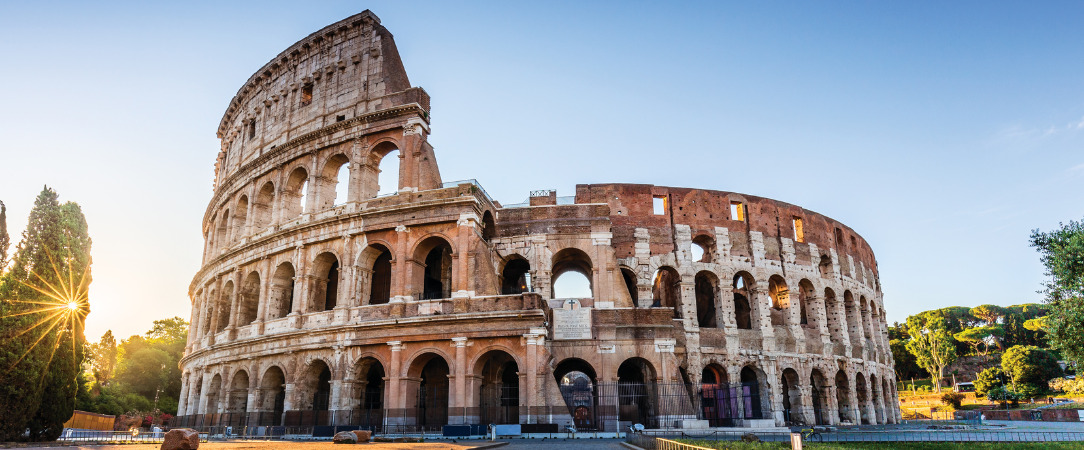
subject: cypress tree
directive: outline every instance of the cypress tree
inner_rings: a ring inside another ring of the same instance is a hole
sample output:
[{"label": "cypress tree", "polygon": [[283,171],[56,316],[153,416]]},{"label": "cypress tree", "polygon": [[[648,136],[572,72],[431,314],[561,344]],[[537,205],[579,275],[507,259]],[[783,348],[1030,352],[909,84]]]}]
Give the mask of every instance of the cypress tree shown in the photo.
[{"label": "cypress tree", "polygon": [[10,243],[10,238],[7,230],[6,215],[6,207],[2,201],[0,201],[0,274],[2,274],[7,262],[8,250]]},{"label": "cypress tree", "polygon": [[[21,240],[13,255],[11,268],[0,280],[0,441],[18,439],[28,427],[32,440],[56,439],[73,410],[77,385],[76,381],[84,356],[83,322],[87,311],[86,294],[90,279],[90,242],[85,219],[76,203],[59,204],[56,192],[46,186],[36,199]],[[68,309],[67,303],[74,300],[74,308]]]}]

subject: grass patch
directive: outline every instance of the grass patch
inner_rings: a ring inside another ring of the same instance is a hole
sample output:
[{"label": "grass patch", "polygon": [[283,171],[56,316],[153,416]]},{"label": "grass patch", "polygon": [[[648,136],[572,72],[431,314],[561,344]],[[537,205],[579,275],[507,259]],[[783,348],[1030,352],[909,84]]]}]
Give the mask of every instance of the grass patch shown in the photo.
[{"label": "grass patch", "polygon": [[[954,450],[964,447],[968,449],[993,450],[1084,450],[1084,442],[1043,442],[1021,443],[962,443],[940,442],[921,443],[911,442],[878,442],[856,443],[815,443],[805,442],[804,448],[814,450],[881,450],[888,449],[915,450]],[[719,450],[754,450],[787,449],[791,448],[789,442],[776,442],[754,443],[719,441],[689,440],[678,440],[684,443]]]}]

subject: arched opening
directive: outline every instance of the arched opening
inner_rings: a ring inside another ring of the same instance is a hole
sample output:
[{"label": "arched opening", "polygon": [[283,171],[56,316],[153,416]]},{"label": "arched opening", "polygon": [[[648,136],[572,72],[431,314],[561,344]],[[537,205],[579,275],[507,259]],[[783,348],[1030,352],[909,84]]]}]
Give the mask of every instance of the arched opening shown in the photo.
[{"label": "arched opening", "polygon": [[746,272],[740,272],[734,276],[733,285],[733,297],[736,327],[739,329],[752,329],[751,311],[751,307],[749,299],[752,294],[752,287],[756,285],[751,275]]},{"label": "arched opening", "polygon": [[330,398],[331,388],[330,384],[331,376],[331,371],[328,365],[322,360],[316,360],[309,365],[297,386],[299,403],[298,408],[300,415],[298,423],[294,424],[288,423],[287,425],[309,426],[314,425],[329,425]]},{"label": "arched opening", "polygon": [[569,412],[572,417],[575,428],[579,431],[590,431],[600,429],[597,414],[598,398],[595,372],[588,362],[575,358],[570,358],[562,361],[555,367],[554,374],[560,390]]},{"label": "arched opening", "polygon": [[282,210],[284,219],[292,219],[297,217],[305,212],[305,203],[308,192],[308,176],[307,172],[304,168],[298,167],[292,171],[286,182],[282,197],[284,202]]},{"label": "arched opening", "polygon": [[314,280],[313,311],[326,311],[331,310],[337,306],[338,302],[339,262],[337,257],[333,254],[329,252],[325,252],[318,255],[314,262],[314,274],[316,278]]},{"label": "arched opening", "polygon": [[385,304],[389,302],[391,297],[392,255],[390,251],[382,245],[375,244],[366,248],[363,252],[362,258],[363,262],[362,267],[368,266],[370,278],[369,295],[368,304],[374,305],[379,304]]},{"label": "arched opening", "polygon": [[711,237],[707,235],[699,235],[692,239],[691,254],[691,259],[695,262],[700,262],[709,263],[714,261],[714,257],[716,250],[715,240]]},{"label": "arched opening", "polygon": [[219,394],[222,390],[222,378],[220,374],[216,374],[212,379],[207,396],[206,407],[206,414],[218,414],[220,411],[220,399]]},{"label": "arched opening", "polygon": [[827,396],[825,376],[817,369],[811,370],[810,383],[814,420],[816,425],[826,425],[830,424],[825,403]]},{"label": "arched opening", "polygon": [[273,183],[269,181],[262,186],[257,194],[256,199],[252,206],[253,214],[253,224],[257,230],[261,230],[268,226],[272,223],[274,198],[274,187]]},{"label": "arched opening", "polygon": [[860,296],[859,300],[860,310],[860,316],[862,319],[862,328],[864,337],[868,340],[872,339],[871,328],[872,330],[872,310],[869,303],[864,296]]},{"label": "arched opening", "polygon": [[728,427],[736,425],[735,420],[738,410],[736,389],[730,385],[727,373],[722,367],[712,364],[703,369],[701,377],[701,407],[704,419],[709,421],[710,427]]},{"label": "arched opening", "polygon": [[236,415],[235,420],[244,417],[247,412],[247,405],[249,386],[249,378],[247,372],[242,370],[234,374],[229,393],[229,400],[227,404],[226,412]]},{"label": "arched opening", "polygon": [[408,381],[407,385],[408,389],[407,398],[415,398],[415,418],[417,425],[428,429],[439,428],[447,424],[448,416],[449,377],[450,369],[445,359],[438,355],[430,353],[417,358],[411,365],[410,377],[415,380],[414,384]]},{"label": "arched opening", "polygon": [[781,378],[781,388],[783,412],[785,422],[789,424],[804,424],[804,420],[802,416],[800,378],[795,370],[791,368],[787,368],[782,371]]},{"label": "arched opening", "polygon": [[810,323],[810,317],[818,317],[814,309],[815,290],[811,282],[807,279],[802,279],[799,283],[799,298],[800,318],[800,325],[814,325]]},{"label": "arched opening", "polygon": [[252,271],[246,277],[241,288],[238,314],[238,326],[244,326],[256,321],[259,302],[260,290],[260,277],[258,272]]},{"label": "arched opening", "polygon": [[220,219],[217,225],[215,240],[216,247],[221,250],[229,247],[230,241],[228,231],[229,233],[229,227],[230,209],[224,210]]},{"label": "arched opening", "polygon": [[592,263],[588,255],[579,249],[567,248],[556,253],[553,258],[553,264],[551,272],[553,281],[552,298],[593,298]]},{"label": "arched opening", "polygon": [[416,298],[423,299],[439,299],[451,297],[452,277],[452,246],[442,238],[433,236],[424,240],[418,247],[415,254],[415,261],[424,261],[424,266],[420,272],[421,278],[416,280],[416,285],[422,286],[422,291],[415,293]]},{"label": "arched opening", "polygon": [[234,292],[234,285],[232,280],[226,283],[219,298],[218,303],[217,321],[215,328],[216,333],[220,332],[226,329],[229,324],[232,303],[232,299]]},{"label": "arched opening", "polygon": [[627,268],[621,268],[621,273],[632,302],[634,306],[638,305],[638,291],[636,279],[637,279],[633,271]]},{"label": "arched opening", "polygon": [[787,325],[787,316],[790,305],[790,299],[789,290],[785,281],[781,276],[774,275],[769,278],[769,295],[772,301],[772,307],[770,311],[771,323],[774,326],[780,326]]},{"label": "arched opening", "polygon": [[339,154],[329,158],[324,167],[322,175],[324,186],[320,195],[321,203],[321,209],[326,209],[338,205],[344,204],[348,201],[348,197],[350,181],[350,169],[349,160],[344,154]]},{"label": "arched opening", "polygon": [[843,370],[839,370],[835,376],[835,384],[839,423],[845,423],[854,424],[853,407],[850,401],[850,385],[848,377]]},{"label": "arched opening", "polygon": [[850,341],[853,347],[860,347],[862,334],[860,329],[861,327],[861,319],[859,313],[859,309],[850,291],[846,290],[844,293],[844,305],[846,313],[846,319]]},{"label": "arched opening", "polygon": [[277,266],[272,279],[272,283],[269,294],[269,306],[267,315],[269,320],[286,317],[293,309],[294,286],[295,271],[291,263],[284,262]]},{"label": "arched opening", "polygon": [[656,428],[660,425],[657,422],[658,407],[657,402],[657,392],[654,369],[649,362],[641,358],[629,358],[618,367],[618,390],[619,420],[642,424],[649,428]]},{"label": "arched opening", "polygon": [[869,374],[869,382],[871,394],[871,400],[876,417],[870,419],[879,424],[885,423],[885,412],[881,401],[882,395],[881,390],[881,386],[875,374]]},{"label": "arched opening", "polygon": [[377,185],[374,191],[378,196],[395,194],[399,190],[401,169],[401,153],[396,149],[383,155],[378,164],[378,170]]},{"label": "arched opening", "polygon": [[358,416],[360,426],[374,431],[382,428],[384,413],[385,371],[381,363],[374,358],[368,357],[359,361],[357,365],[358,369],[356,374],[358,382],[358,391],[360,396]]},{"label": "arched opening", "polygon": [[196,407],[192,408],[194,414],[206,413],[207,412],[200,409],[200,401],[202,393],[203,379],[202,375],[196,380],[195,390],[193,398],[189,400],[190,403],[194,403]]},{"label": "arched opening", "polygon": [[717,327],[716,312],[716,301],[718,289],[718,279],[713,273],[706,271],[701,271],[695,277],[696,313],[699,327],[713,328]]},{"label": "arched opening", "polygon": [[484,211],[482,218],[482,237],[486,242],[490,242],[496,235],[496,227],[493,215],[490,211]]},{"label": "arched opening", "polygon": [[214,333],[215,323],[213,319],[214,314],[219,310],[219,299],[216,291],[212,289],[205,298],[203,303],[204,307],[201,329],[205,335],[211,335]]},{"label": "arched opening", "polygon": [[280,426],[282,422],[284,412],[285,390],[285,377],[283,372],[278,366],[272,366],[265,372],[260,384],[260,402],[258,406],[260,413],[258,424],[265,426]]},{"label": "arched opening", "polygon": [[[824,292],[824,299],[827,323],[831,340],[837,347],[842,348],[843,338],[845,323],[840,317],[840,310],[837,298],[833,290],[827,287]],[[841,352],[836,353],[842,356]]]},{"label": "arched opening", "polygon": [[518,366],[512,356],[503,351],[495,350],[487,353],[480,358],[474,370],[474,374],[479,380],[479,395],[480,419],[482,424],[520,424],[519,383]]},{"label": "arched opening", "polygon": [[522,258],[516,257],[507,261],[502,272],[502,289],[501,293],[505,295],[512,295],[530,291],[530,265],[528,261]]},{"label": "arched opening", "polygon": [[675,269],[667,266],[663,266],[658,269],[653,278],[653,285],[652,290],[653,300],[652,307],[672,308],[673,312],[674,318],[681,318],[680,285],[681,280],[679,275]]},{"label": "arched opening", "polygon": [[760,378],[756,370],[751,367],[747,366],[741,369],[740,377],[742,393],[743,409],[743,417],[746,419],[763,419],[763,411],[761,399],[761,393]]},{"label": "arched opening", "polygon": [[862,424],[871,424],[871,418],[869,417],[870,405],[870,401],[865,378],[863,374],[859,372],[856,374],[855,381],[855,386],[859,412]]},{"label": "arched opening", "polygon": [[248,205],[249,201],[247,196],[242,195],[234,209],[233,216],[230,221],[232,230],[230,232],[230,241],[235,242],[243,236],[245,235],[245,227],[247,223]]},{"label": "arched opening", "polygon": [[831,278],[833,274],[833,263],[831,257],[826,254],[820,254],[819,269],[822,278]]}]

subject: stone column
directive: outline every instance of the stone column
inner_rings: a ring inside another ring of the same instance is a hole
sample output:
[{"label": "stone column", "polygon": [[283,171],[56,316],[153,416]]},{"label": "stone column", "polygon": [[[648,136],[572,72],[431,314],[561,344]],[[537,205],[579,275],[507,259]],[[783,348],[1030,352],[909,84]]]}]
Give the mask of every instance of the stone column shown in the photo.
[{"label": "stone column", "polygon": [[839,405],[837,399],[837,388],[834,383],[834,379],[830,381],[826,379],[826,383],[823,389],[825,413],[827,415],[828,425],[839,425]]},{"label": "stone column", "polygon": [[386,411],[385,416],[385,420],[386,424],[400,424],[405,411],[407,400],[401,391],[402,365],[401,359],[402,355],[403,345],[401,341],[390,341],[386,343],[390,348],[391,354],[390,361],[385,379],[386,385],[384,403]]},{"label": "stone column", "polygon": [[192,381],[190,380],[191,374],[187,371],[183,374],[178,402],[177,415],[180,416],[186,415],[189,390],[189,386]]},{"label": "stone column", "polygon": [[467,368],[466,353],[467,337],[453,337],[452,340],[455,350],[454,396],[449,403],[451,407],[448,415],[449,424],[465,424],[467,403]]},{"label": "stone column", "polygon": [[545,344],[547,330],[543,328],[532,328],[529,333],[524,335],[525,343],[525,362],[526,366],[524,370],[526,391],[524,406],[527,412],[526,419],[526,423],[538,423],[532,420],[532,407],[541,406],[539,401],[541,397],[540,387],[538,383],[538,369],[540,356],[539,353]]},{"label": "stone column", "polygon": [[393,250],[394,254],[392,260],[392,273],[393,281],[391,287],[391,297],[390,302],[399,302],[411,300],[411,289],[412,285],[411,278],[414,269],[413,256],[408,254],[408,246],[409,232],[407,227],[403,225],[399,225],[395,228],[396,234],[396,242]]},{"label": "stone column", "polygon": [[453,257],[452,285],[450,289],[452,298],[461,298],[470,297],[474,295],[472,282],[474,278],[470,266],[470,245],[476,233],[475,228],[477,227],[478,217],[472,213],[462,213],[457,222],[457,233],[454,239],[456,244],[456,250]]},{"label": "stone column", "polygon": [[768,352],[774,351],[777,349],[774,329],[771,323],[770,310],[772,301],[768,293],[767,285],[767,281],[758,281],[755,286],[750,286],[747,290],[749,294],[751,313],[751,318],[756,322],[752,324],[754,329],[759,329],[761,335],[763,351]]}]

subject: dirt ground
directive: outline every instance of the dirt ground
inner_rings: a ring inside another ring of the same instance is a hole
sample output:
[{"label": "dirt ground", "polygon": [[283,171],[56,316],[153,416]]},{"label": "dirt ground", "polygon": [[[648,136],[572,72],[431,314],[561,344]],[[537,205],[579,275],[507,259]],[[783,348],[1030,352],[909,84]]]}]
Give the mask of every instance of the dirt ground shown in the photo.
[{"label": "dirt ground", "polygon": [[[295,449],[304,450],[341,450],[353,448],[368,450],[403,450],[412,449],[435,450],[455,450],[468,449],[485,444],[488,442],[470,443],[430,442],[422,443],[375,443],[351,445],[338,445],[331,442],[294,442],[272,441],[247,441],[245,442],[212,442],[204,443],[199,446],[199,450],[291,450]],[[15,447],[22,449],[75,450],[159,450],[162,444],[130,444],[126,445],[74,446],[26,447]]]}]

